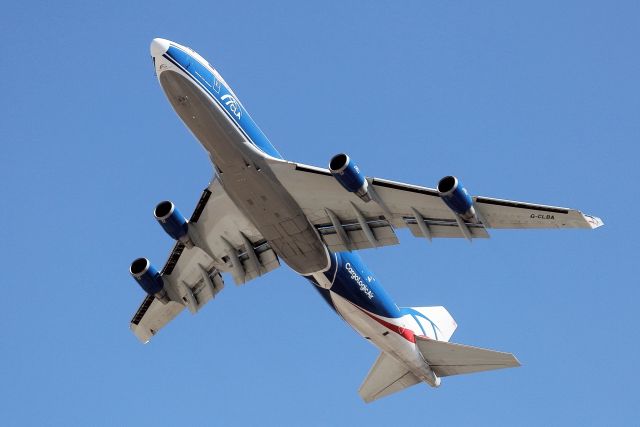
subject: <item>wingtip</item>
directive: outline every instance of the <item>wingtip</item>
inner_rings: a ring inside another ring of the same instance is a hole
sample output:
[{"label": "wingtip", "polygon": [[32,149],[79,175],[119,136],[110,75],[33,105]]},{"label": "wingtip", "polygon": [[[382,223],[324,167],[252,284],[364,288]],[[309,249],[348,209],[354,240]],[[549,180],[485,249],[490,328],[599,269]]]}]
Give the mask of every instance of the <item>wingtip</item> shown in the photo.
[{"label": "wingtip", "polygon": [[136,325],[132,323],[130,323],[130,329],[138,340],[140,343],[145,344],[149,343],[153,335],[154,334],[145,333],[145,331],[138,326],[140,325]]},{"label": "wingtip", "polygon": [[585,220],[589,225],[591,229],[595,229],[600,227],[604,225],[604,223],[601,218],[585,214],[583,214],[583,216]]},{"label": "wingtip", "polygon": [[521,367],[522,365],[516,356],[512,354],[513,358],[513,362],[514,362],[512,366],[510,367]]}]

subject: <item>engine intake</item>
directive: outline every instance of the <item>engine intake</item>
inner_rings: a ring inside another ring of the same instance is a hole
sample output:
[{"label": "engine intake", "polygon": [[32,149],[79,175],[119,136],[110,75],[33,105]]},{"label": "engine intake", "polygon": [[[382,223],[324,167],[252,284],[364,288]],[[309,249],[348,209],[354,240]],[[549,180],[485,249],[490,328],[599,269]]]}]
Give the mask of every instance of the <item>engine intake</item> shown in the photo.
[{"label": "engine intake", "polygon": [[150,262],[147,258],[138,258],[132,262],[130,269],[130,273],[146,293],[150,295],[154,295],[163,291],[164,287],[164,282],[160,274]]},{"label": "engine intake", "polygon": [[444,202],[451,210],[462,218],[471,221],[478,222],[472,199],[469,193],[455,176],[446,176],[440,180],[437,187],[441,197]]},{"label": "engine intake", "polygon": [[341,185],[348,191],[354,193],[364,201],[368,203],[371,199],[368,189],[368,183],[364,175],[362,175],[357,165],[352,161],[348,155],[344,153],[341,153],[334,156],[330,161],[329,169],[332,174]]},{"label": "engine intake", "polygon": [[186,219],[175,206],[171,201],[163,201],[158,204],[154,210],[154,215],[155,217],[167,234],[176,240],[183,241],[188,240],[188,224]]}]

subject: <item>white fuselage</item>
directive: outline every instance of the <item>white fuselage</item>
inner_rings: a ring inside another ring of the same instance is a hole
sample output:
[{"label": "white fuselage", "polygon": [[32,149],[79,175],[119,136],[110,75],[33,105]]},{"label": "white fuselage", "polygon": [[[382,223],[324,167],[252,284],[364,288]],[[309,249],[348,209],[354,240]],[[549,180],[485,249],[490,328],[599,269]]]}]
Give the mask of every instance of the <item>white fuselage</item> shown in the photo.
[{"label": "white fuselage", "polygon": [[[395,304],[384,303],[387,316],[359,304],[360,294],[349,293],[359,286],[357,273],[347,274],[338,278],[328,279],[326,273],[340,254],[331,254],[317,232],[293,198],[280,183],[271,170],[270,163],[284,161],[255,124],[235,95],[213,67],[191,49],[162,39],[155,39],[151,48],[158,79],[173,108],[209,154],[217,174],[226,192],[242,212],[249,218],[279,256],[293,269],[313,282],[323,292],[327,292],[334,309],[361,335],[369,340],[381,350],[405,364],[417,377],[433,386],[439,385],[439,381],[416,347],[415,334],[436,339],[435,330],[425,329],[414,316],[403,315]],[[378,298],[388,298],[381,288],[375,288]],[[354,254],[343,254],[344,260],[353,260]],[[334,280],[342,280],[338,286]],[[348,295],[357,295],[356,300]]]}]

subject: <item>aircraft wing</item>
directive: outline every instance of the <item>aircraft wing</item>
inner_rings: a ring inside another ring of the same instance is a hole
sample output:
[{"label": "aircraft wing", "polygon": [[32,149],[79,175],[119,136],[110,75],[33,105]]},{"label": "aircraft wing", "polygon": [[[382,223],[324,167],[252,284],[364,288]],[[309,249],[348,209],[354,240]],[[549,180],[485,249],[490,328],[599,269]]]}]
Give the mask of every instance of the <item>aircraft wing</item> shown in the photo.
[{"label": "aircraft wing", "polygon": [[279,261],[275,253],[262,236],[229,198],[218,180],[214,179],[204,192],[189,221],[189,227],[198,238],[194,246],[188,247],[183,242],[177,242],[161,272],[169,300],[163,302],[150,294],[143,301],[131,321],[130,326],[134,333],[142,342],[146,342],[185,308],[194,314],[225,287],[221,272],[230,272],[236,284],[241,285],[278,267]]},{"label": "aircraft wing", "polygon": [[336,180],[327,169],[290,162],[274,162],[272,168],[279,180],[291,193],[331,250],[340,251],[391,245],[399,243],[393,229],[408,227],[415,237],[438,238],[489,238],[488,228],[597,228],[603,224],[601,220],[572,209],[505,200],[480,196],[472,198],[480,221],[476,222],[461,220],[443,201],[435,189],[377,178],[366,178],[375,196],[373,201],[365,202],[354,194],[346,191]]}]

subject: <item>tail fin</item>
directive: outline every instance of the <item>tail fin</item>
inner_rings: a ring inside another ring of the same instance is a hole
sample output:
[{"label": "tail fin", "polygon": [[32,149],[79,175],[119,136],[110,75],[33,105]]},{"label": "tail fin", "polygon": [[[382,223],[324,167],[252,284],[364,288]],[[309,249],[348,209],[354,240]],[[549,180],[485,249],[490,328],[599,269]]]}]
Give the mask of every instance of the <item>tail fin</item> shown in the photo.
[{"label": "tail fin", "polygon": [[372,367],[360,388],[359,393],[363,400],[368,403],[377,399],[391,394],[404,389],[420,382],[418,378],[410,372],[406,365],[397,361],[394,357],[382,352]]},{"label": "tail fin", "polygon": [[457,324],[446,308],[438,305],[433,307],[407,307],[402,309],[402,313],[411,315],[417,323],[419,328],[413,331],[418,335],[423,335],[441,341],[448,341],[456,329]]},{"label": "tail fin", "polygon": [[440,377],[478,372],[482,371],[514,367],[521,365],[513,354],[452,343],[443,342],[420,337],[416,337],[416,343],[419,350],[433,371]]}]

